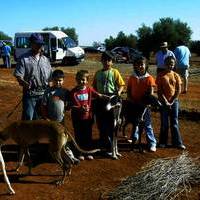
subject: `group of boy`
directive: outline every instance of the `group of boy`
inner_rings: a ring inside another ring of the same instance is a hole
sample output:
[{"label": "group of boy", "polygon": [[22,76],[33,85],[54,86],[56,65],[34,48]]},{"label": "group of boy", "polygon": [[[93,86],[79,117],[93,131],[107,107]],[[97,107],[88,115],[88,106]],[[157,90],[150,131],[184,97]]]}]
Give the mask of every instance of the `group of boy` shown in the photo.
[{"label": "group of boy", "polygon": [[[64,74],[62,70],[57,70],[53,71],[48,60],[42,53],[43,39],[40,34],[35,33],[30,36],[30,42],[32,47],[31,51],[24,55],[18,62],[14,74],[21,86],[23,86],[23,109],[22,120],[31,120],[38,119],[41,114],[43,118],[58,121],[64,123],[64,113],[67,108],[71,109],[71,117],[76,141],[82,148],[89,149],[92,145],[93,106],[92,101],[96,97],[96,118],[97,124],[100,134],[100,145],[108,148],[110,141],[112,129],[110,123],[111,117],[104,113],[104,102],[110,95],[115,94],[120,96],[125,87],[125,83],[121,75],[117,69],[113,68],[113,57],[111,53],[107,51],[102,54],[101,60],[103,68],[97,71],[94,77],[93,83],[93,87],[88,86],[89,72],[86,70],[79,70],[76,75],[76,86],[70,91],[63,88]],[[165,59],[166,70],[159,74],[155,82],[154,78],[147,72],[146,59],[143,57],[136,59],[133,64],[133,74],[129,77],[127,89],[127,96],[132,105],[142,104],[144,97],[154,95],[154,89],[157,82],[158,92],[158,98],[162,105],[161,114],[161,126],[159,143],[162,148],[168,146],[168,128],[169,130],[168,118],[171,117],[171,126],[172,142],[173,146],[181,149],[185,149],[180,135],[178,121],[178,97],[180,93],[181,83],[179,75],[173,71],[175,64],[175,60],[171,55]],[[150,109],[147,109],[144,116],[144,126],[147,136],[147,141],[150,151],[155,152],[157,144],[151,123]],[[138,138],[138,124],[136,124],[131,137],[133,144]],[[79,159],[84,161],[85,155],[79,154]],[[85,159],[92,160],[93,155],[87,155]],[[41,113],[37,113],[40,109]],[[163,91],[163,85],[165,89]]]}]

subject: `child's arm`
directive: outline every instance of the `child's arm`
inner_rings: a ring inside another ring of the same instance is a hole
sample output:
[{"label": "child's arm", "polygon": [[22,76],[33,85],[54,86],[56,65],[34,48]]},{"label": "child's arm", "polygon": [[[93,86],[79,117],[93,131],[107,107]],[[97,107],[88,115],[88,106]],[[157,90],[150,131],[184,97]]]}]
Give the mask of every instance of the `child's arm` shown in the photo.
[{"label": "child's arm", "polygon": [[161,90],[163,89],[158,86],[158,98],[159,98],[161,102],[167,106],[171,106],[171,104],[167,99],[165,96],[163,91]]},{"label": "child's arm", "polygon": [[178,99],[181,92],[181,81],[177,81],[176,86],[176,88],[174,96],[172,98],[171,104],[173,104],[175,99]]},{"label": "child's arm", "polygon": [[124,89],[124,86],[120,86],[118,92],[119,97],[120,96]]}]

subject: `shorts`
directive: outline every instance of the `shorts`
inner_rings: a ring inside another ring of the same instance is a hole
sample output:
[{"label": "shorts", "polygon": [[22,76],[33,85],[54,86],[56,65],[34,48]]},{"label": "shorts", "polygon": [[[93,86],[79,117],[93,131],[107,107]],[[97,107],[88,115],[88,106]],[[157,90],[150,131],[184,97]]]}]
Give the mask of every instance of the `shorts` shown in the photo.
[{"label": "shorts", "polygon": [[189,76],[189,72],[188,68],[176,68],[175,72],[176,71],[182,78],[188,78]]}]

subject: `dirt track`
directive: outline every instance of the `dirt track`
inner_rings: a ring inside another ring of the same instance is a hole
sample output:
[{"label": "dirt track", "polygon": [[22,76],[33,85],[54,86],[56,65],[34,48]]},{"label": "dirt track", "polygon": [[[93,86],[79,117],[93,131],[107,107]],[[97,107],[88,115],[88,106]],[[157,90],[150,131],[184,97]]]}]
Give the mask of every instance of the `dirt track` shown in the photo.
[{"label": "dirt track", "polygon": [[[33,170],[33,176],[26,176],[27,168],[23,167],[20,175],[18,175],[14,172],[8,172],[10,180],[16,192],[16,195],[12,197],[6,195],[6,188],[1,175],[0,181],[0,199],[44,199],[89,200],[106,199],[108,193],[114,189],[119,183],[127,177],[136,174],[144,164],[153,159],[180,155],[182,151],[170,148],[168,149],[157,149],[157,152],[153,153],[147,152],[143,154],[129,151],[129,145],[122,140],[120,140],[120,150],[123,156],[120,160],[112,160],[96,154],[95,160],[91,161],[82,161],[79,166],[74,166],[72,170],[72,175],[67,180],[63,186],[57,187],[50,183],[56,179],[61,172],[57,165],[51,162],[45,153],[41,155],[40,162]],[[3,128],[7,124],[17,119],[20,119],[21,110],[20,105],[10,118],[6,119],[7,114],[12,111],[15,106],[21,99],[21,89],[16,82],[12,75],[12,70],[0,69],[0,128]],[[199,150],[200,138],[199,131],[200,127],[199,120],[195,121],[180,119],[180,128],[184,142],[190,155],[196,157],[200,155],[200,148]],[[181,95],[181,100],[196,99],[200,99],[199,85],[194,82],[190,82],[189,91],[185,96]],[[12,154],[8,155],[4,154],[6,158],[7,169],[13,169],[16,162],[16,155]],[[189,196],[189,199],[194,200],[200,199],[200,185],[194,186]],[[159,113],[153,113],[153,125],[156,136],[158,139],[159,125]],[[74,73],[68,73],[67,76],[66,87],[71,88],[74,84]],[[73,132],[69,115],[68,115],[68,128]],[[98,138],[98,133],[94,125],[94,138]],[[6,142],[13,148],[17,147],[10,141]]]}]

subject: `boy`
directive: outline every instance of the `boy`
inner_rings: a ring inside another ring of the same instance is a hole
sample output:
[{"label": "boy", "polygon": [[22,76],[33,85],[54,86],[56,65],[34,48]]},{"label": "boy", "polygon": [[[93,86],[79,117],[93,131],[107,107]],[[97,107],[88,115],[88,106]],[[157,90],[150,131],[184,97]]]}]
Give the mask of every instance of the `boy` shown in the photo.
[{"label": "boy", "polygon": [[64,74],[62,70],[54,70],[52,74],[52,87],[49,87],[45,92],[42,101],[42,112],[43,118],[49,118],[47,119],[58,121],[63,123],[64,119],[64,115],[65,109],[67,106],[70,98],[69,96],[69,92],[68,90],[63,88],[64,78]]},{"label": "boy", "polygon": [[146,134],[147,141],[149,150],[152,152],[156,152],[156,141],[151,123],[151,114],[150,110],[147,106],[146,104],[150,104],[152,102],[147,102],[148,99],[153,96],[155,84],[155,80],[154,79],[147,71],[146,60],[144,57],[141,57],[134,60],[133,65],[134,73],[129,77],[128,81],[127,90],[127,97],[130,102],[129,104],[130,108],[130,110],[133,110],[133,117],[135,121],[134,120],[133,127],[132,140],[133,144],[138,140],[139,136],[139,126],[138,128],[139,121],[146,106],[146,112],[145,112],[143,117],[144,123],[144,127]]},{"label": "boy", "polygon": [[160,143],[159,147],[165,147],[167,146],[169,123],[169,117],[171,123],[170,125],[172,138],[171,136],[173,146],[183,150],[186,148],[183,144],[181,136],[179,130],[178,116],[179,108],[179,103],[178,98],[181,91],[181,79],[179,75],[175,72],[173,71],[175,66],[175,61],[174,57],[170,56],[165,59],[166,70],[159,74],[156,80],[156,81],[158,88],[158,97],[162,104],[163,105],[161,109],[161,125],[159,143]]},{"label": "boy", "polygon": [[[125,84],[118,70],[113,68],[113,64],[112,59],[113,61],[113,55],[108,51],[106,51],[102,53],[101,60],[103,67],[104,68],[98,71],[97,71],[94,77],[93,84],[93,86],[99,93],[111,96],[111,95],[116,94],[120,96],[124,88]],[[99,99],[98,101],[97,99],[95,106],[96,110],[95,111],[96,116],[97,124],[100,134],[100,144],[101,146],[106,148],[110,148],[110,143],[112,140],[112,134],[113,130],[112,123],[112,116],[110,116],[108,112],[106,112],[105,108],[105,104],[106,104],[105,100]]]},{"label": "boy", "polygon": [[[42,105],[41,109],[43,118],[45,119],[57,121],[63,124],[64,124],[64,114],[69,101],[69,92],[68,90],[63,88],[64,78],[64,72],[61,70],[54,70],[52,74],[52,86],[47,89],[46,90],[43,97],[42,101]],[[76,158],[74,157],[73,153],[70,149],[70,148],[66,146],[66,151],[68,155],[71,159],[74,164],[78,164],[80,161]]]},{"label": "boy", "polygon": [[[71,96],[71,113],[73,126],[74,128],[75,138],[77,142],[82,148],[87,149],[91,148],[92,144],[92,127],[93,123],[92,106],[92,101],[93,97],[101,97],[102,95],[98,93],[92,88],[88,86],[88,84],[89,74],[87,70],[81,70],[77,72],[76,77],[77,86],[76,87],[72,89],[70,96]],[[94,160],[92,155],[87,155],[86,159],[90,160]],[[80,155],[78,160],[83,160],[85,159],[84,155]]]}]

